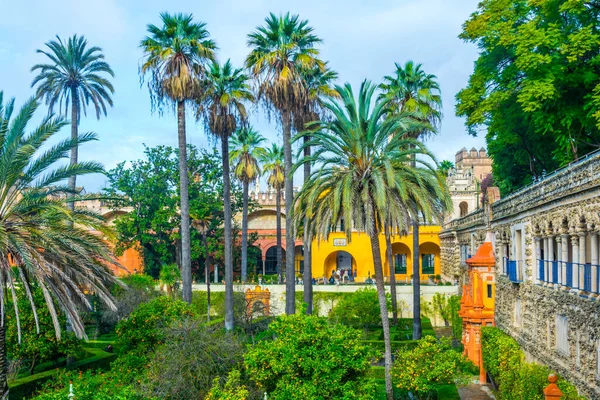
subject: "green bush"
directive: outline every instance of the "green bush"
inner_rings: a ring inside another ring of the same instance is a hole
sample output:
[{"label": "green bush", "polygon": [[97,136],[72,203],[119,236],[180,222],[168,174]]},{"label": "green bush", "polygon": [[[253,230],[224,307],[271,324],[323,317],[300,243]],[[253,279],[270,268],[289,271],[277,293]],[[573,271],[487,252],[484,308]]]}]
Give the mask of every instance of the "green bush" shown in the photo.
[{"label": "green bush", "polygon": [[[340,297],[338,301],[329,314],[329,318],[333,321],[354,327],[368,328],[381,326],[381,317],[377,291],[371,288],[362,288],[352,293],[344,293],[344,296]],[[392,302],[388,297],[388,302]]]},{"label": "green bush", "polygon": [[153,350],[155,346],[162,342],[164,336],[163,329],[169,326],[174,321],[184,316],[193,316],[194,314],[190,305],[180,300],[174,300],[166,296],[160,296],[146,303],[141,304],[136,310],[132,312],[126,320],[122,320],[117,326],[117,343],[122,353],[132,351],[143,353]]},{"label": "green bush", "polygon": [[[497,399],[501,399],[544,400],[543,390],[548,384],[548,376],[552,371],[546,366],[533,363],[526,363],[519,345],[514,339],[496,327],[483,327],[482,332],[482,355],[484,367],[497,387]],[[572,384],[559,377],[557,384],[563,392],[562,400],[576,400],[583,399]]]},{"label": "green bush", "polygon": [[274,341],[262,341],[250,349],[244,358],[248,375],[252,377],[260,388],[269,393],[272,400],[321,399],[373,399],[374,387],[372,380],[367,377],[373,357],[372,350],[361,344],[359,331],[339,325],[329,325],[326,319],[313,316],[298,315],[280,317],[269,326],[275,337]]},{"label": "green bush", "polygon": [[449,298],[450,316],[450,322],[452,329],[452,335],[455,340],[462,340],[462,318],[459,316],[461,296],[454,295]]}]

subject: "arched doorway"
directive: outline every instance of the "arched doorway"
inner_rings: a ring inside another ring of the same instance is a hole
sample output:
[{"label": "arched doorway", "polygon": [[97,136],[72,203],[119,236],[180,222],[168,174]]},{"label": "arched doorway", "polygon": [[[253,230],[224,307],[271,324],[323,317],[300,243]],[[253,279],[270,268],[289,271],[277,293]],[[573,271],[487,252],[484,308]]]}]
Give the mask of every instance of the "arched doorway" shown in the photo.
[{"label": "arched doorway", "polygon": [[419,248],[420,256],[420,260],[421,274],[424,278],[428,275],[436,275],[440,274],[441,270],[440,265],[440,247],[436,243],[430,242],[427,242],[420,244]]},{"label": "arched doorway", "polygon": [[300,273],[301,275],[304,271],[304,246],[302,245],[296,245],[294,250],[295,252],[294,260],[295,266],[294,265],[296,274]]},{"label": "arched doorway", "polygon": [[337,271],[343,271],[347,277],[356,275],[356,262],[350,253],[340,250],[332,253],[325,259],[323,272],[325,277],[329,278],[334,270]]},{"label": "arched doorway", "polygon": [[[278,274],[277,267],[277,246],[273,246],[266,251],[265,265],[265,274],[268,275]],[[282,248],[282,259],[280,263],[282,269],[280,272],[284,271],[285,260],[286,254],[285,249]]]},{"label": "arched doorway", "polygon": [[466,201],[464,201],[459,204],[460,216],[461,217],[463,217],[467,215],[468,213],[468,205]]},{"label": "arched doorway", "polygon": [[[405,275],[409,274],[409,266],[412,265],[411,253],[410,249],[406,244],[402,243],[392,243],[392,271],[394,271],[395,275]],[[384,262],[385,266],[384,275],[388,277],[391,271],[388,264],[387,256]]]}]

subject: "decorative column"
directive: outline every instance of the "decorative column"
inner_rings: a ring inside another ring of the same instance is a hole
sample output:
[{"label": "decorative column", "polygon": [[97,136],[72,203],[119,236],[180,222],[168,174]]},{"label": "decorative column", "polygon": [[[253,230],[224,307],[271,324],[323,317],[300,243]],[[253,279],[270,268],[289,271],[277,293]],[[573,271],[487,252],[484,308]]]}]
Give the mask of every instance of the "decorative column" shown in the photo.
[{"label": "decorative column", "polygon": [[578,286],[578,273],[579,253],[579,237],[576,233],[571,236],[572,248],[572,263],[573,261],[572,270],[572,287]]},{"label": "decorative column", "polygon": [[567,275],[566,264],[568,261],[568,240],[569,236],[567,234],[563,234],[562,236],[561,234],[562,244],[562,253],[561,257],[562,265],[562,276],[563,274],[562,283],[564,285],[566,285],[567,279]]},{"label": "decorative column", "polygon": [[593,295],[597,295],[599,290],[598,285],[598,271],[599,267],[598,266],[599,262],[598,239],[598,232],[591,232],[591,278],[592,280],[591,287]]},{"label": "decorative column", "polygon": [[219,283],[218,280],[218,266],[216,263],[214,266],[214,283]]},{"label": "decorative column", "polygon": [[549,281],[552,282],[553,275],[552,262],[553,260],[554,262],[554,237],[550,231],[550,234],[548,238],[548,260],[550,261],[549,266],[549,277],[550,277]]},{"label": "decorative column", "polygon": [[549,254],[549,243],[550,239],[547,235],[544,239],[543,237],[544,243],[544,261],[545,275],[546,281],[547,283],[551,282],[551,277],[550,273],[551,269]]},{"label": "decorative column", "polygon": [[584,286],[584,282],[586,257],[586,232],[579,232],[579,264],[578,268],[579,274],[579,290],[583,290]]},{"label": "decorative column", "polygon": [[266,260],[264,257],[262,260],[262,265],[263,277],[263,279],[266,274]]},{"label": "decorative column", "polygon": [[541,240],[543,240],[539,237],[536,237],[535,240],[536,248],[535,246],[536,255],[534,258],[535,262],[534,266],[533,271],[534,282],[541,282],[539,269],[540,261],[537,261],[542,259],[541,254]]}]

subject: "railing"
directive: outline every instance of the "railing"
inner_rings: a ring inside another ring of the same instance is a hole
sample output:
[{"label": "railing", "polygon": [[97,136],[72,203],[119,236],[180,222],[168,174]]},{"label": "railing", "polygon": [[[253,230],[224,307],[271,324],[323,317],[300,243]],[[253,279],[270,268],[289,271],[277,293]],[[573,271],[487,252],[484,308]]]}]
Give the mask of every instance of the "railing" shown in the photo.
[{"label": "railing", "polygon": [[564,261],[554,261],[538,259],[538,280],[542,282],[554,284],[567,288],[577,289],[589,293],[600,294],[600,265],[585,263],[587,264]]},{"label": "railing", "polygon": [[503,266],[503,273],[508,276],[510,281],[514,283],[519,283],[523,282],[524,261],[520,260],[511,260],[505,256]]}]

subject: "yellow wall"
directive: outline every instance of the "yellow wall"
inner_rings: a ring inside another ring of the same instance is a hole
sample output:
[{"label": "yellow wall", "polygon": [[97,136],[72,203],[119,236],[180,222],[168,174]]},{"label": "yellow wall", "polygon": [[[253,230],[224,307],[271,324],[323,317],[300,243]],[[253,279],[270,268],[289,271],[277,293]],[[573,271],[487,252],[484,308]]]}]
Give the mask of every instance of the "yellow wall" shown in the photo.
[{"label": "yellow wall", "polygon": [[[332,270],[336,268],[336,251],[346,251],[352,255],[352,268],[357,271],[356,281],[363,282],[370,275],[374,278],[374,268],[371,245],[368,235],[361,233],[353,233],[351,238],[344,245],[345,233],[332,233],[327,241],[314,241],[312,245],[312,260],[313,278],[330,277]],[[434,254],[434,275],[441,274],[440,253],[440,243],[439,234],[441,230],[441,226],[421,226],[419,230],[420,255],[419,261],[422,254]],[[413,235],[404,236],[396,236],[391,239],[394,254],[407,253],[407,274],[395,274],[397,281],[406,281],[413,273],[413,266],[412,247]],[[388,263],[385,254],[385,237],[381,234],[379,240],[381,258],[383,259],[384,276],[389,277]],[[428,280],[429,274],[421,274],[421,279]]]}]

